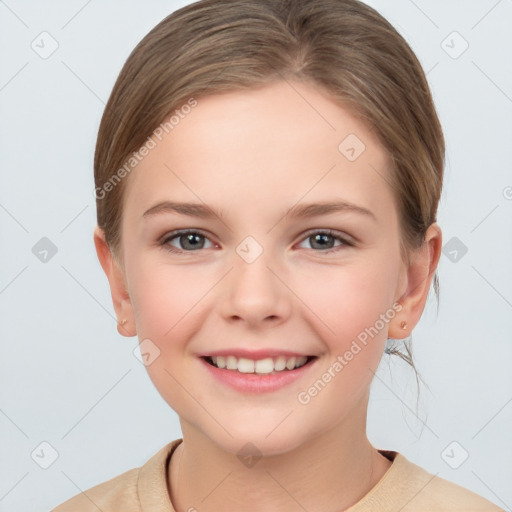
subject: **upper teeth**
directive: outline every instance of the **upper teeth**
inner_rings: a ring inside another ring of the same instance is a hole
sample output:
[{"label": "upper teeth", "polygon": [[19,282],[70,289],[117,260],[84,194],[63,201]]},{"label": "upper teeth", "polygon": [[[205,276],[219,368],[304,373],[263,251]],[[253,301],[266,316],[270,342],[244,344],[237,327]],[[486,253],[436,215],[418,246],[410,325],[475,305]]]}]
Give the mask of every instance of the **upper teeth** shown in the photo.
[{"label": "upper teeth", "polygon": [[285,358],[283,355],[276,358],[268,358],[260,360],[253,360],[245,358],[237,358],[233,356],[213,356],[211,359],[214,365],[221,369],[236,370],[243,373],[253,373],[264,374],[282,371],[286,369],[291,370],[302,366],[306,363],[308,358],[305,356]]}]

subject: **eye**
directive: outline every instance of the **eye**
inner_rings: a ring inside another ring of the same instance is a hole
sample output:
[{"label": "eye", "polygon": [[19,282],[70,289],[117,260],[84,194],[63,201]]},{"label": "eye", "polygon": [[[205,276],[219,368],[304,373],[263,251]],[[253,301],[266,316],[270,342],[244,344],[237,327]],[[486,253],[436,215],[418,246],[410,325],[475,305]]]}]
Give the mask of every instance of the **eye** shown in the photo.
[{"label": "eye", "polygon": [[[183,230],[172,232],[163,239],[159,244],[171,252],[178,253],[194,252],[205,248],[205,240],[211,242],[207,236],[203,232],[196,230]],[[310,241],[314,249],[320,249],[316,251],[326,254],[339,251],[345,246],[354,246],[354,243],[347,238],[332,230],[312,230],[305,234],[308,236],[303,241]],[[332,245],[336,240],[340,242],[338,245]],[[179,246],[178,248],[172,242],[176,242]]]},{"label": "eye", "polygon": [[[171,233],[159,243],[168,250],[172,252],[180,253],[189,252],[193,252],[204,248],[204,240],[209,240],[203,232],[192,230],[184,230],[180,231],[176,231]],[[180,247],[175,247],[170,243],[176,239]]]},{"label": "eye", "polygon": [[[346,246],[354,246],[354,244],[345,237],[334,231],[330,230],[317,230],[308,232],[305,241],[310,241],[314,248],[315,244],[320,250],[315,252],[321,252],[326,254],[336,252]],[[333,241],[339,240],[341,243],[333,248]]]}]

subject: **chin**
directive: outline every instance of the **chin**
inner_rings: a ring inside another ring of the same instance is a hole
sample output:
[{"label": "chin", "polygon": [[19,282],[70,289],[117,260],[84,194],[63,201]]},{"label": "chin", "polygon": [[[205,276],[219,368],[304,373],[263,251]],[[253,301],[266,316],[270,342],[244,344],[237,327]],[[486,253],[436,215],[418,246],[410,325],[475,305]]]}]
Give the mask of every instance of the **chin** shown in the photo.
[{"label": "chin", "polygon": [[[272,426],[257,422],[257,419],[252,426],[242,425],[238,428],[232,425],[229,429],[231,436],[224,432],[217,431],[215,434],[205,434],[219,449],[237,456],[241,459],[242,463],[251,456],[256,457],[282,455],[291,452],[307,441],[304,430],[300,430],[294,431],[281,425],[276,429],[276,422]],[[295,425],[290,424],[290,427],[295,427]]]}]

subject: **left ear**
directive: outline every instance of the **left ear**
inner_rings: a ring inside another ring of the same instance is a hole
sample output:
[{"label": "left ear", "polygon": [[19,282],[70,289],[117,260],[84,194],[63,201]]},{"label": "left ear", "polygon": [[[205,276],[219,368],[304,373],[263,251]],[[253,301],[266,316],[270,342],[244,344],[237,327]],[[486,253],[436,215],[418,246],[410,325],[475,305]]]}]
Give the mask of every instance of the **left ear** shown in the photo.
[{"label": "left ear", "polygon": [[[411,253],[411,257],[409,267],[405,269],[405,285],[405,290],[401,296],[394,300],[401,304],[402,308],[390,322],[388,332],[388,337],[396,339],[402,339],[409,336],[421,317],[423,312],[430,287],[440,258],[442,246],[442,232],[437,223],[432,223],[427,229],[422,246]],[[405,321],[407,327],[403,330],[400,326]]]}]

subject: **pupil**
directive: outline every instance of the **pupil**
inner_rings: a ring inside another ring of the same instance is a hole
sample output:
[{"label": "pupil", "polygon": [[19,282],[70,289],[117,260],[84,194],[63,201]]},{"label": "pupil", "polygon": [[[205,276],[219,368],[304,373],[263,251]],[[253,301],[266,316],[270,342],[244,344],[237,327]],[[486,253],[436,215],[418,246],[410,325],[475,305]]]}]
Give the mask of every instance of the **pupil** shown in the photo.
[{"label": "pupil", "polygon": [[[324,241],[325,242],[325,238],[330,238],[331,236],[327,234],[318,234],[312,237],[316,243],[317,242],[321,241],[322,238]],[[333,246],[329,243],[320,243],[321,248],[326,248],[327,246],[330,248]]]},{"label": "pupil", "polygon": [[185,238],[186,242],[184,245],[186,248],[187,244],[187,243],[192,245],[189,246],[192,248],[196,248],[201,244],[197,243],[193,243],[195,238],[197,242],[197,239],[201,237],[201,235],[192,233],[190,233],[182,236]]}]

